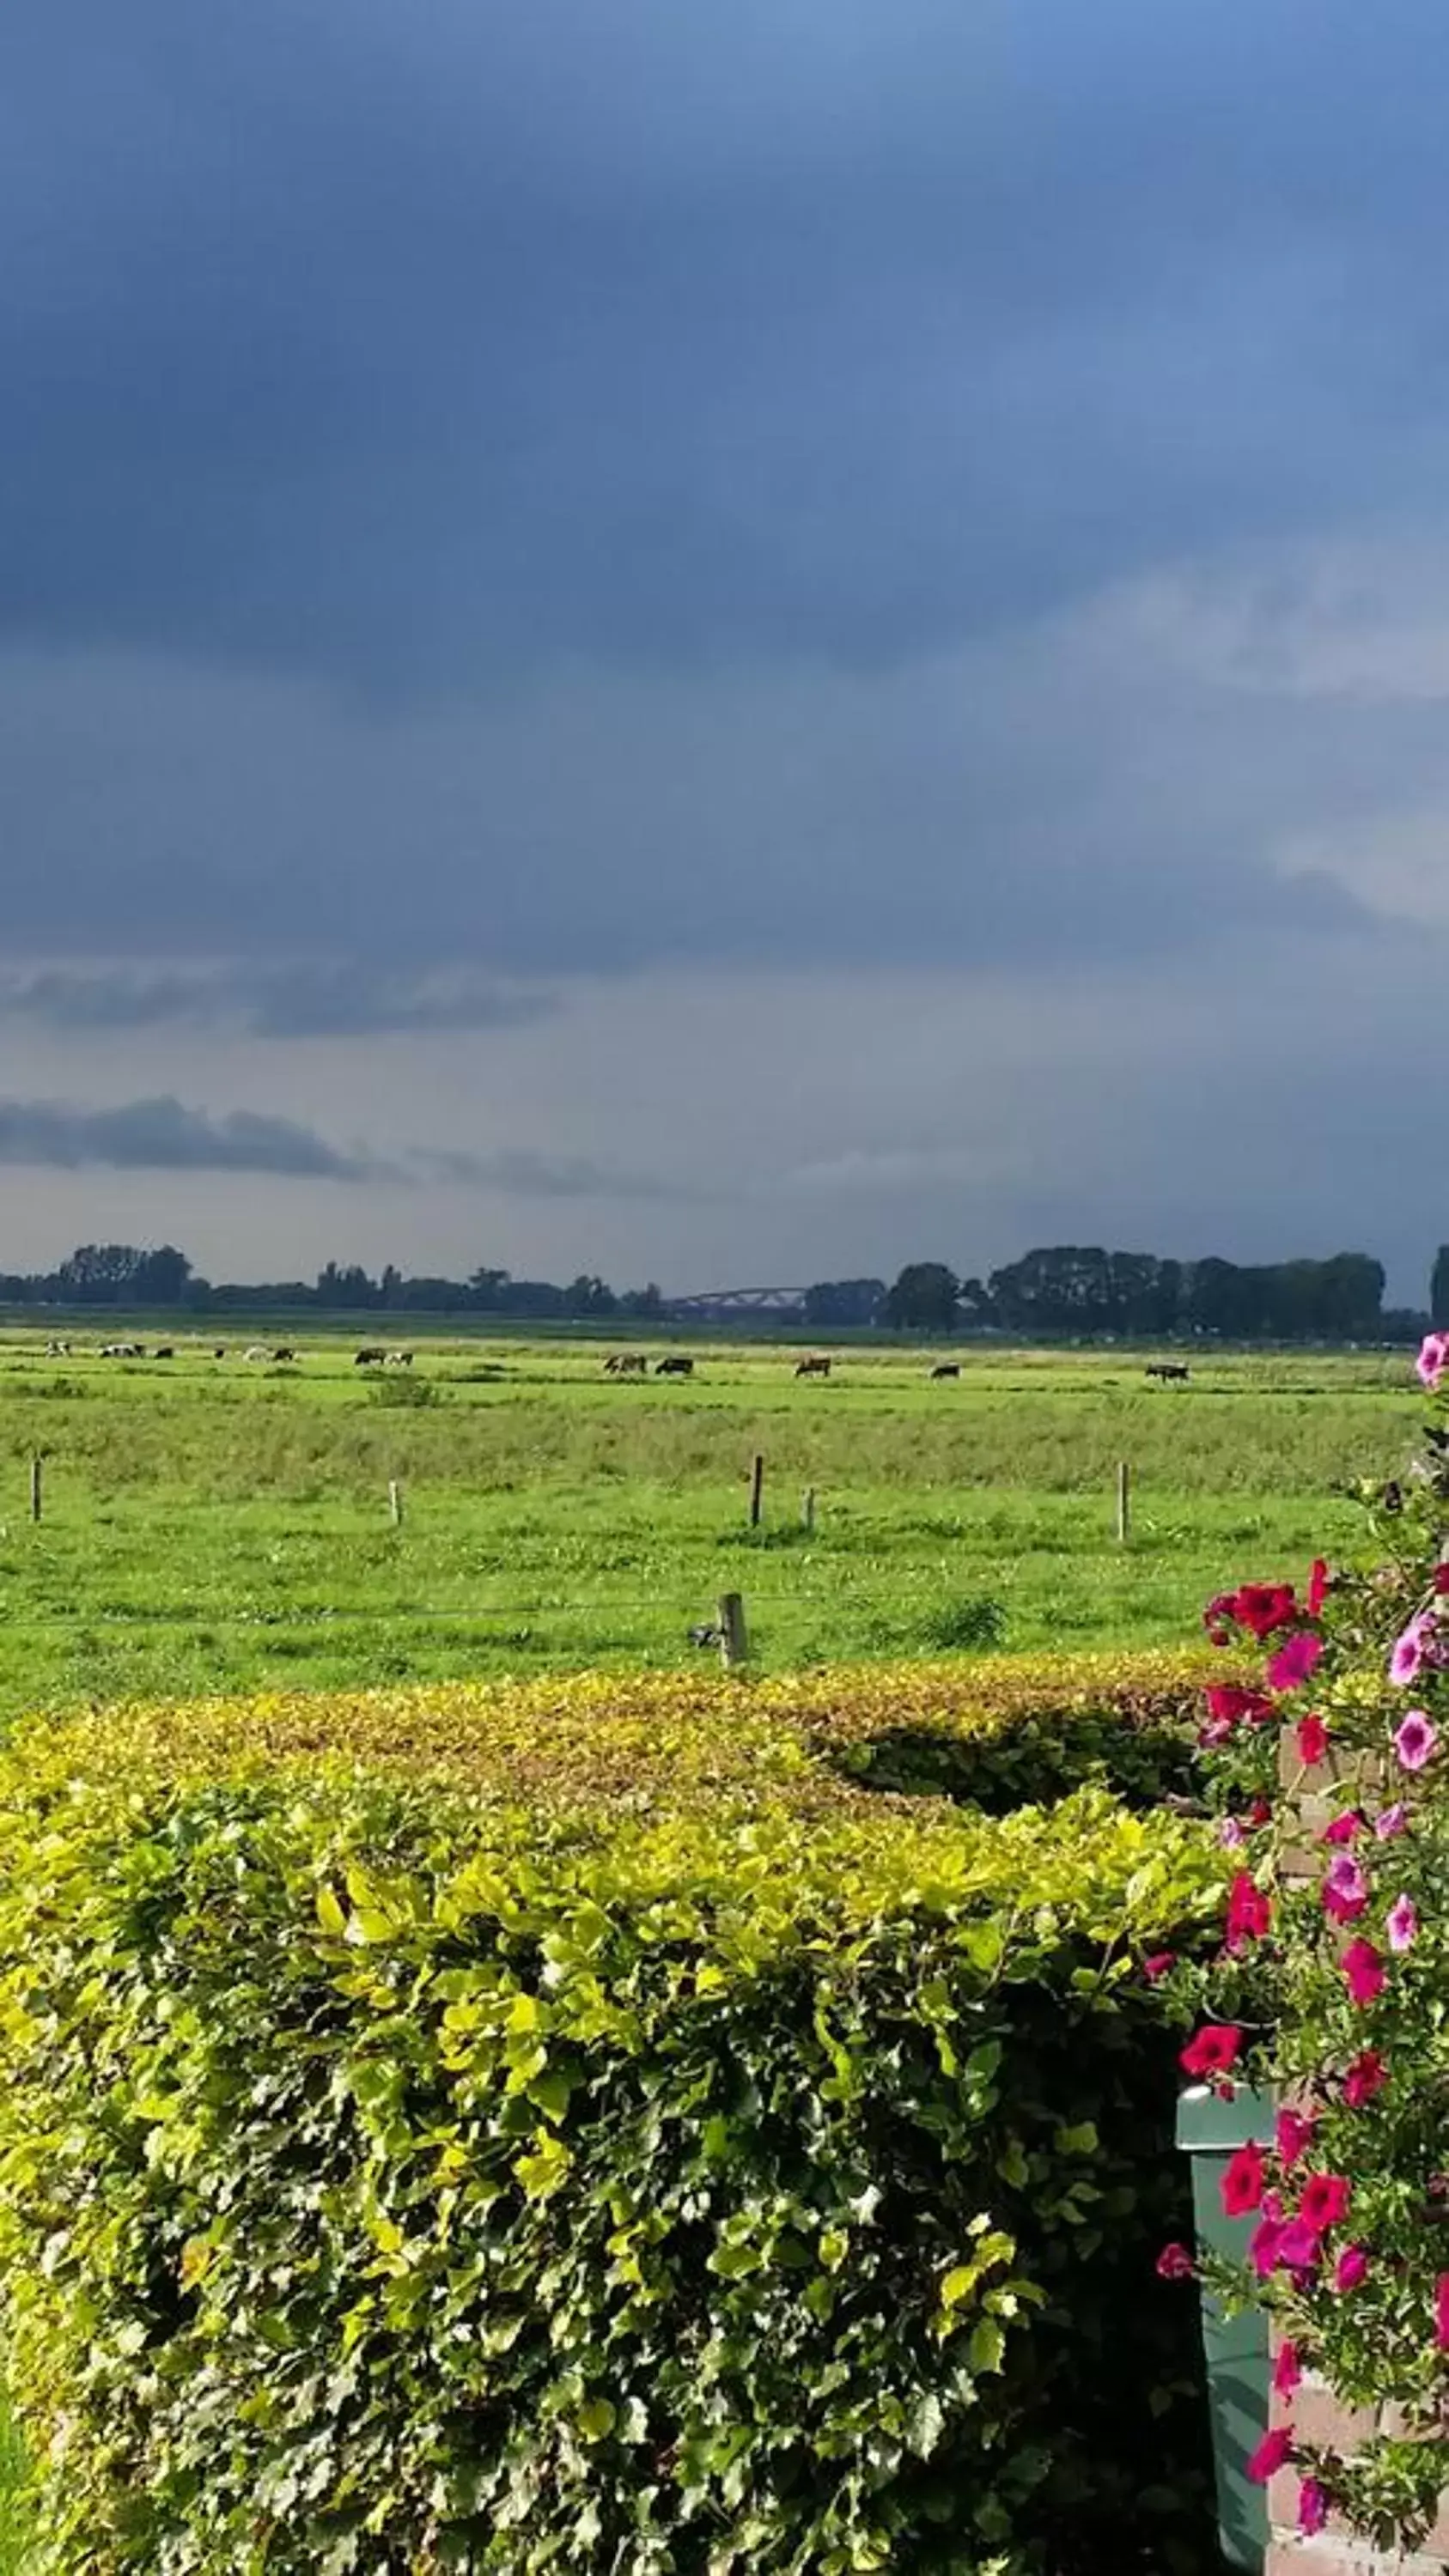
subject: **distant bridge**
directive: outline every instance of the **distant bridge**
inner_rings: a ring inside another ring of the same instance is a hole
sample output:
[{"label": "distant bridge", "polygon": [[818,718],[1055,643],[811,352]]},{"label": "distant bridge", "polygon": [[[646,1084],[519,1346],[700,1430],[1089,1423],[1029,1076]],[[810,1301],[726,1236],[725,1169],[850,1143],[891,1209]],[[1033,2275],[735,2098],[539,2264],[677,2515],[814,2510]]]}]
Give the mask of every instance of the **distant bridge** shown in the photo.
[{"label": "distant bridge", "polygon": [[677,1317],[708,1313],[768,1314],[798,1308],[808,1292],[805,1287],[777,1287],[722,1289],[671,1298],[666,1301],[670,1314]]}]

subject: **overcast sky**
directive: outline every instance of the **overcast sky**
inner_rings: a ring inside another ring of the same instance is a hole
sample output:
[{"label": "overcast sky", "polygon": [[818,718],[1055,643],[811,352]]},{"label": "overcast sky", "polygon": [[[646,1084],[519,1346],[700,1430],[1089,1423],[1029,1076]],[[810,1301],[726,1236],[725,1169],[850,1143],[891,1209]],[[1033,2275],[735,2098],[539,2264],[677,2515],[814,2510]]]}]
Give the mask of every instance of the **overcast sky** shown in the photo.
[{"label": "overcast sky", "polygon": [[1449,16],[1440,0],[1031,0],[425,0],[5,0],[0,41],[0,1268],[52,1263],[81,1235],[180,1240],[213,1276],[306,1273],[327,1256],[696,1286],[789,1283],[941,1256],[968,1272],[1060,1238],[1246,1258],[1364,1246],[1414,1299],[1449,1220],[1449,153]]}]

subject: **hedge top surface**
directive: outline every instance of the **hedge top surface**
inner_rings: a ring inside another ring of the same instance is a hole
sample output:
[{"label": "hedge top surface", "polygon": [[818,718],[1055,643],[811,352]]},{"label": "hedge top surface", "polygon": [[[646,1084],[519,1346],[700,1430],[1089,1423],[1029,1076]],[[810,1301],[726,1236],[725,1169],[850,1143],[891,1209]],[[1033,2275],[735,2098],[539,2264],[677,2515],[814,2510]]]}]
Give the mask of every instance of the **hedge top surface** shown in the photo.
[{"label": "hedge top surface", "polygon": [[[1200,1657],[1157,1657],[866,1667],[749,1684],[709,1677],[588,1675],[527,1683],[143,1706],[23,1726],[0,1756],[0,1860],[22,1848],[31,1884],[46,1873],[33,1839],[42,1818],[60,1847],[158,1834],[222,1793],[230,1813],[297,1825],[317,1857],[317,1887],[346,1887],[347,1854],[355,1854],[375,1896],[377,1853],[396,1852],[400,1880],[374,1912],[442,1903],[543,1915],[581,1900],[718,1907],[787,1925],[1007,1911],[1026,1932],[1034,1910],[1118,1951],[1214,1904],[1224,1860],[1199,1823],[1165,1809],[1133,1814],[1089,1757],[1102,1741],[1155,1729],[1175,1749],[1201,1683]],[[1011,1813],[987,1814],[943,1796],[866,1785],[874,1746],[979,1747],[990,1786],[1006,1784]],[[368,1903],[343,1904],[354,1938]]]},{"label": "hedge top surface", "polygon": [[12,1747],[23,1763],[61,1753],[76,1777],[194,1780],[240,1777],[260,1762],[308,1771],[340,1761],[416,1777],[514,1807],[615,1809],[695,1807],[737,1794],[802,1811],[861,1805],[859,1751],[888,1735],[987,1748],[1026,1738],[1070,1742],[1097,1720],[1122,1736],[1186,1733],[1206,1680],[1223,1677],[1223,1659],[1196,1651],[867,1664],[759,1679],[696,1673],[584,1673],[513,1681],[127,1704],[107,1711],[27,1720],[14,1732]]}]

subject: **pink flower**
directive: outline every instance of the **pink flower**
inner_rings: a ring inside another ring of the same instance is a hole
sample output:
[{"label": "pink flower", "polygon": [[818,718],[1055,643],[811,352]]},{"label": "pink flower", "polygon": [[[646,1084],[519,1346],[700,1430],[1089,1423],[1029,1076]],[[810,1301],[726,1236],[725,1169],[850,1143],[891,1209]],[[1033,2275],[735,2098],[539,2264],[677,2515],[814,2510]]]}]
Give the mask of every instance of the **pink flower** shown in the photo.
[{"label": "pink flower", "polygon": [[1435,2344],[1440,2351],[1449,2351],[1449,2272],[1438,2276],[1435,2287]]},{"label": "pink flower", "polygon": [[1306,1767],[1314,1767],[1324,1759],[1328,1748],[1329,1736],[1327,1725],[1321,1715],[1309,1714],[1300,1721],[1297,1730],[1297,1745],[1300,1758]]},{"label": "pink flower", "polygon": [[1274,1655],[1268,1666],[1266,1677],[1270,1689],[1277,1692],[1286,1692],[1300,1687],[1310,1679],[1323,1653],[1323,1641],[1311,1632],[1299,1631],[1287,1639]]},{"label": "pink flower", "polygon": [[1320,2234],[1308,2221],[1300,2217],[1284,2225],[1279,2233],[1276,2252],[1276,2264],[1305,2282],[1320,2260],[1322,2250]]},{"label": "pink flower", "polygon": [[1333,2285],[1336,2292],[1342,2294],[1353,2291],[1362,2283],[1369,2269],[1369,2255],[1361,2245],[1350,2245],[1341,2252],[1334,2273]]},{"label": "pink flower", "polygon": [[1339,1815],[1325,1828],[1321,1838],[1324,1843],[1339,1846],[1351,1844],[1364,1829],[1364,1819],[1358,1811],[1351,1810]]},{"label": "pink flower", "polygon": [[1272,2378],[1272,2386],[1275,2394],[1284,2398],[1291,2397],[1300,2386],[1303,2374],[1298,2348],[1292,2341],[1285,2341],[1279,2346]]},{"label": "pink flower", "polygon": [[1413,1682],[1426,1662],[1432,1659],[1437,1622],[1433,1610],[1428,1610],[1415,1614],[1393,1645],[1389,1664],[1389,1679],[1402,1688]]},{"label": "pink flower", "polygon": [[1274,1715],[1273,1703],[1266,1695],[1238,1684],[1214,1684],[1205,1691],[1207,1718],[1199,1740],[1208,1747],[1225,1743],[1241,1724],[1258,1725],[1265,1723]]},{"label": "pink flower", "polygon": [[1416,1909],[1412,1900],[1407,1893],[1402,1893],[1395,1901],[1386,1918],[1386,1931],[1390,1948],[1396,1953],[1404,1953],[1412,1947],[1417,1935],[1418,1926]]},{"label": "pink flower", "polygon": [[1155,2270],[1161,2278],[1174,2281],[1193,2277],[1195,2268],[1192,2257],[1185,2246],[1178,2242],[1171,2242],[1163,2247],[1156,2260]]},{"label": "pink flower", "polygon": [[1350,1944],[1340,1958],[1339,1965],[1353,2002],[1360,2007],[1368,2005],[1381,1993],[1387,1981],[1381,1955],[1373,1944],[1360,1937]]},{"label": "pink flower", "polygon": [[1322,2531],[1327,2521],[1329,2508],[1327,2491],[1316,2478],[1309,2477],[1303,2480],[1299,2489],[1297,2515],[1298,2531],[1305,2536],[1312,2536]]},{"label": "pink flower", "polygon": [[1142,1974],[1147,1981],[1154,1984],[1167,1975],[1176,1964],[1176,1954],[1164,1952],[1147,1957],[1142,1964]]},{"label": "pink flower", "polygon": [[1264,2213],[1249,2242],[1248,2255],[1253,2268],[1261,2278],[1267,2278],[1277,2266],[1284,2228],[1280,2204],[1273,2195],[1267,2195],[1264,2202]]},{"label": "pink flower", "polygon": [[1300,2218],[1317,2233],[1340,2223],[1347,2214],[1351,2197],[1351,2185],[1346,2177],[1329,2172],[1311,2175],[1304,2187],[1298,2214]]},{"label": "pink flower", "polygon": [[1238,2149],[1228,2162],[1221,2179],[1220,2190],[1224,2214],[1232,2218],[1241,2218],[1257,2210],[1263,2202],[1265,2175],[1263,2151],[1257,2143],[1249,2142]]},{"label": "pink flower", "polygon": [[1329,1569],[1325,1560],[1320,1557],[1314,1560],[1311,1570],[1306,1600],[1307,1615],[1313,1620],[1320,1616],[1330,1585]]},{"label": "pink flower", "polygon": [[1226,1927],[1226,1945],[1230,1952],[1239,1953],[1249,1942],[1264,1937],[1271,1925],[1271,1901],[1247,1873],[1240,1872],[1235,1878],[1230,1891]]},{"label": "pink flower", "polygon": [[1381,2091],[1388,2080],[1388,2070],[1380,2051],[1364,2050],[1348,2070],[1344,2078],[1343,2097],[1346,2106],[1352,2109],[1364,2107]]},{"label": "pink flower", "polygon": [[1449,1362],[1449,1334],[1433,1331],[1423,1341],[1415,1364],[1417,1373],[1423,1386],[1431,1392],[1437,1388]]},{"label": "pink flower", "polygon": [[1375,1837],[1382,1841],[1396,1838],[1407,1829],[1409,1819],[1407,1807],[1399,1801],[1381,1811],[1374,1824]]},{"label": "pink flower", "polygon": [[1317,2123],[1314,2117],[1286,2108],[1278,2112],[1275,2125],[1275,2141],[1278,2155],[1285,2169],[1289,2171],[1313,2140]]},{"label": "pink flower", "polygon": [[1247,1840],[1246,1828],[1237,1818],[1227,1817],[1222,1820],[1218,1827],[1218,1841],[1222,1847],[1231,1849],[1241,1847]]},{"label": "pink flower", "polygon": [[1426,1711],[1411,1709],[1395,1732],[1393,1740],[1400,1764],[1406,1770],[1416,1773],[1424,1768],[1436,1750],[1439,1734]]},{"label": "pink flower", "polygon": [[1292,2455],[1294,2435],[1292,2427],[1279,2427],[1270,2431],[1260,2443],[1247,2464],[1247,2475],[1252,2482],[1265,2486]]},{"label": "pink flower", "polygon": [[1242,2032],[1237,2025],[1205,2025],[1180,2052],[1179,2063],[1189,2075],[1212,2078],[1226,2075],[1235,2063],[1241,2046]]},{"label": "pink flower", "polygon": [[1321,1894],[1323,1909],[1332,1920],[1344,1923],[1355,1921],[1366,1909],[1371,1895],[1370,1885],[1360,1864],[1350,1853],[1342,1852],[1336,1854],[1327,1872]]}]

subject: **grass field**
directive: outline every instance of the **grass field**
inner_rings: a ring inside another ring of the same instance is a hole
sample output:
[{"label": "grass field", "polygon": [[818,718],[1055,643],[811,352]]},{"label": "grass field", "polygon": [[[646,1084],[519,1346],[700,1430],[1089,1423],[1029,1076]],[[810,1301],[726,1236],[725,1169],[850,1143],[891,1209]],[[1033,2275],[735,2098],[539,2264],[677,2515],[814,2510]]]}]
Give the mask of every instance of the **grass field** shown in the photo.
[{"label": "grass field", "polygon": [[[693,1382],[606,1380],[597,1341],[415,1339],[415,1369],[371,1380],[352,1365],[353,1340],[303,1341],[296,1367],[261,1366],[182,1341],[172,1362],[45,1358],[43,1334],[0,1335],[0,1719],[24,1706],[245,1689],[690,1659],[686,1631],[730,1588],[745,1595],[753,1652],[768,1666],[887,1653],[1171,1642],[1193,1631],[1203,1597],[1233,1577],[1300,1568],[1316,1546],[1352,1546],[1359,1523],[1347,1486],[1400,1464],[1418,1412],[1405,1354],[1220,1356],[1196,1363],[1188,1388],[1147,1385],[1140,1353],[968,1351],[959,1382],[930,1384],[928,1351],[847,1350],[829,1382],[795,1381],[794,1351],[751,1344],[696,1346]],[[1133,1536],[1126,1549],[1114,1537],[1117,1460],[1133,1466]],[[766,1457],[764,1527],[745,1526],[750,1460]],[[45,1456],[44,1519],[29,1523],[27,1460]],[[389,1523],[388,1480],[402,1484],[404,1526]],[[805,1487],[817,1494],[814,1534],[800,1526]]]}]

